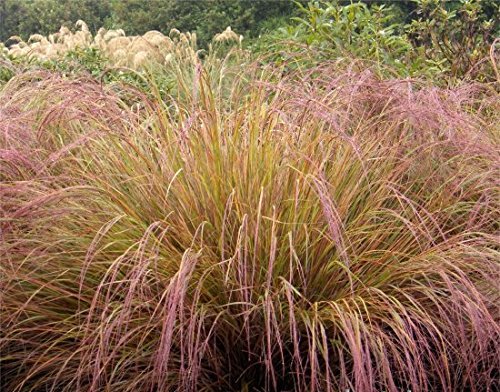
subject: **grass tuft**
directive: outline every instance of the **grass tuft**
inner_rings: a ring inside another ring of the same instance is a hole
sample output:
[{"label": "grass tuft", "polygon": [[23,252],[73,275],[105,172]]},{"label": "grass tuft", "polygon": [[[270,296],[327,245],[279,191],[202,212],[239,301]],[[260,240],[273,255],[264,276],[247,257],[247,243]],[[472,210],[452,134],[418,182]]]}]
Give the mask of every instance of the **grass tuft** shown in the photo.
[{"label": "grass tuft", "polygon": [[452,391],[493,391],[498,381],[499,353],[498,154],[498,97],[473,84],[446,90],[410,80],[379,80],[371,71],[326,64],[308,71],[262,76],[250,70],[223,87],[203,65],[198,66],[191,82],[175,96],[163,100],[148,96],[123,85],[102,85],[90,79],[67,80],[49,73],[20,74],[0,91],[0,242],[2,303],[0,342],[3,391],[346,391]]}]

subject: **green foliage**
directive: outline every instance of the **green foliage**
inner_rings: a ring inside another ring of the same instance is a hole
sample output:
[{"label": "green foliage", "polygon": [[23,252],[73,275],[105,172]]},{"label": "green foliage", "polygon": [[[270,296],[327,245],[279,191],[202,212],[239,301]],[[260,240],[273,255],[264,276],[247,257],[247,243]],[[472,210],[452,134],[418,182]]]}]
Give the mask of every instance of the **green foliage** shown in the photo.
[{"label": "green foliage", "polygon": [[11,64],[5,60],[0,57],[0,86],[4,83],[11,79],[15,75],[15,71]]},{"label": "green foliage", "polygon": [[498,33],[500,4],[496,4],[496,11],[487,1],[475,0],[462,0],[452,7],[442,0],[416,0],[418,17],[405,27],[418,56],[425,57],[428,63],[453,77],[468,75],[475,78],[485,76],[483,74],[491,64],[488,60],[489,51],[495,37]]},{"label": "green foliage", "polygon": [[108,0],[68,0],[64,1],[58,0],[3,0],[0,4],[0,41],[5,41],[11,36],[16,35],[20,36],[26,41],[31,34],[37,33],[45,35],[55,32],[63,25],[73,25],[77,20],[81,19],[85,21],[91,29],[96,30],[107,23],[107,20],[110,16],[110,6]]},{"label": "green foliage", "polygon": [[239,33],[249,37],[256,37],[262,29],[266,27],[268,20],[292,14],[296,9],[292,1],[276,1],[256,0],[252,1],[242,0],[216,0],[194,1],[172,0],[168,1],[156,0],[145,1],[141,0],[112,0],[111,4],[114,26],[124,28],[129,34],[138,34],[148,30],[168,31],[172,28],[176,28],[182,31],[193,31],[197,33],[201,45],[206,46],[213,36],[229,26]]},{"label": "green foliage", "polygon": [[[464,0],[452,4],[439,0],[417,0],[409,5],[401,5],[397,7],[374,3],[331,1],[314,1],[305,6],[298,4],[302,16],[294,18],[295,24],[289,24],[267,38],[270,48],[276,53],[283,50],[292,43],[295,47],[308,49],[307,57],[302,52],[301,59],[311,56],[320,62],[326,58],[353,57],[375,62],[381,70],[385,66],[403,76],[425,76],[447,80],[467,78],[490,81],[495,79],[494,69],[489,51],[492,44],[499,31],[499,6],[489,1],[473,0]],[[405,12],[409,12],[404,19]],[[266,47],[261,45],[260,50]]]},{"label": "green foliage", "polygon": [[296,3],[301,12],[300,17],[292,17],[291,22],[262,38],[261,42],[253,46],[254,49],[268,55],[266,59],[279,63],[287,62],[291,68],[300,67],[308,67],[315,63],[330,59],[345,58],[359,58],[376,64],[380,72],[388,66],[402,75],[408,75],[412,71],[406,66],[412,50],[411,43],[403,33],[402,13],[400,8],[382,4],[348,3],[340,1],[314,1],[304,5]]},{"label": "green foliage", "polygon": [[357,56],[378,62],[391,63],[397,64],[396,59],[408,57],[411,47],[406,38],[399,34],[400,26],[393,23],[394,16],[392,7],[383,5],[374,5],[370,7],[360,2],[341,6],[338,1],[332,2],[311,2],[306,8],[299,5],[305,17],[295,18],[299,23],[299,29],[304,30],[303,38],[307,45],[313,45],[317,48],[329,50],[343,56]]},{"label": "green foliage", "polygon": [[38,63],[45,68],[65,73],[76,74],[87,73],[95,77],[100,75],[107,67],[107,60],[99,50],[95,48],[85,48],[77,48],[74,50],[67,52],[63,57],[56,60],[49,60]]}]

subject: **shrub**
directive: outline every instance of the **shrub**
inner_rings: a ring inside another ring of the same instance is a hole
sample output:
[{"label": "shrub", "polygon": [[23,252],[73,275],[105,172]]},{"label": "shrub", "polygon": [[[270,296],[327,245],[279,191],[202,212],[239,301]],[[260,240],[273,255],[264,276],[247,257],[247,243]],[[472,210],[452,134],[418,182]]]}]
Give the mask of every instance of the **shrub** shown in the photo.
[{"label": "shrub", "polygon": [[391,8],[384,5],[374,5],[369,8],[365,3],[359,2],[343,5],[336,2],[326,3],[312,2],[306,7],[301,7],[305,18],[295,18],[305,30],[305,38],[307,45],[316,44],[320,47],[324,46],[334,51],[339,55],[344,57],[355,56],[380,62],[389,63],[393,65],[399,64],[394,60],[399,59],[403,60],[410,54],[411,46],[408,40],[401,34],[401,26],[393,23],[394,15]]},{"label": "shrub", "polygon": [[464,79],[491,82],[498,81],[498,43],[495,39],[499,32],[498,14],[500,10],[498,6],[487,1],[475,0],[466,0],[458,2],[449,2],[438,0],[415,0],[412,13],[408,8],[406,21],[401,18],[401,10],[384,4],[358,1],[347,4],[341,1],[310,1],[307,6],[299,5],[303,17],[293,19],[297,22],[282,28],[265,38],[266,45],[260,44],[259,48],[265,52],[266,47],[271,47],[274,61],[278,51],[283,51],[285,46],[303,49],[307,47],[306,55],[302,52],[299,59],[319,63],[325,59],[354,57],[373,62],[378,67],[380,74],[393,76],[395,70],[399,76],[428,77],[441,84],[454,83]]},{"label": "shrub", "polygon": [[437,67],[442,72],[448,74],[452,77],[464,77],[476,79],[496,80],[493,68],[498,61],[494,54],[490,57],[490,46],[495,45],[494,40],[500,31],[498,15],[500,14],[500,6],[493,6],[494,15],[489,19],[487,12],[488,1],[472,0],[459,1],[459,5],[453,8],[447,7],[445,2],[438,0],[418,0],[417,16],[406,28],[418,56],[426,58],[428,64]]}]

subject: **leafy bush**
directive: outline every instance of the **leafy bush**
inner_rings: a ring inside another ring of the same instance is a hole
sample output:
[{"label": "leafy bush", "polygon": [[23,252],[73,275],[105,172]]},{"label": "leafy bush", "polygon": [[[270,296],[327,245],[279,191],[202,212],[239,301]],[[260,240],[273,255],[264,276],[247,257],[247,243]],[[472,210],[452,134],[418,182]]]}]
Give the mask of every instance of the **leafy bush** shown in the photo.
[{"label": "leafy bush", "polygon": [[496,6],[493,18],[487,18],[485,1],[475,0],[462,0],[456,8],[449,9],[444,1],[438,0],[419,0],[417,11],[418,18],[413,20],[407,27],[408,34],[416,51],[416,56],[421,56],[427,59],[427,63],[438,67],[441,71],[454,77],[468,77],[476,79],[481,78],[495,77],[492,67],[498,59],[490,59],[490,48],[499,32],[500,5]]},{"label": "leafy bush", "polygon": [[[283,45],[277,45],[274,41],[285,41],[285,45],[306,46],[308,50],[317,61],[335,57],[350,58],[354,57],[374,62],[385,75],[390,74],[395,70],[400,76],[424,76],[433,78],[441,83],[463,78],[486,81],[494,81],[498,79],[497,70],[498,56],[495,52],[494,41],[499,32],[499,7],[480,0],[463,0],[455,7],[449,5],[454,3],[437,0],[417,0],[414,5],[415,9],[407,16],[408,24],[401,17],[401,11],[391,6],[360,2],[345,4],[339,1],[310,2],[307,7],[299,5],[303,16],[294,20],[298,23],[282,28],[267,39],[274,52],[284,50]],[[304,59],[304,53],[299,56]]]},{"label": "leafy bush", "polygon": [[18,75],[3,88],[0,99],[0,242],[2,302],[0,341],[3,391],[206,391],[292,390],[296,391],[379,390],[494,390],[499,362],[498,269],[498,190],[493,181],[497,167],[498,97],[473,84],[447,90],[406,80],[380,80],[372,70],[329,63],[302,73],[262,75],[262,70],[248,67],[230,83],[230,94],[218,87],[224,77],[198,64],[192,79],[180,73],[178,95],[158,100],[157,87],[151,84],[152,98],[131,87],[101,84],[90,79],[70,80],[45,72]]},{"label": "leafy bush", "polygon": [[391,7],[383,5],[374,5],[369,8],[365,3],[359,2],[346,5],[340,5],[336,2],[328,3],[310,2],[307,8],[300,6],[306,17],[302,18],[295,18],[299,23],[300,28],[304,28],[304,39],[308,45],[317,44],[320,48],[324,47],[333,50],[339,55],[346,57],[352,55],[381,62],[395,63],[395,59],[407,57],[411,49],[411,44],[399,33],[397,24],[391,24],[394,18]]}]

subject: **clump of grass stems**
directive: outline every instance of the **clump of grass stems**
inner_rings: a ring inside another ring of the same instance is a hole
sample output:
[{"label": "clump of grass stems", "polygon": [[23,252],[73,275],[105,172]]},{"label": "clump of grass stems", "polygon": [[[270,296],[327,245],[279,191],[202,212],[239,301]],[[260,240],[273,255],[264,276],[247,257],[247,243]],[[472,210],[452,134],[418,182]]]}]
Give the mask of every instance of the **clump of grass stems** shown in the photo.
[{"label": "clump of grass stems", "polygon": [[372,72],[326,64],[309,72],[267,76],[250,71],[235,79],[224,103],[202,65],[182,98],[155,99],[127,86],[104,86],[90,79],[67,80],[48,73],[18,75],[3,88],[0,103],[0,241],[2,304],[0,340],[2,391],[398,391],[485,391],[494,390],[499,366],[498,217],[496,99],[470,85],[452,89],[440,89],[406,80],[379,80]]}]

